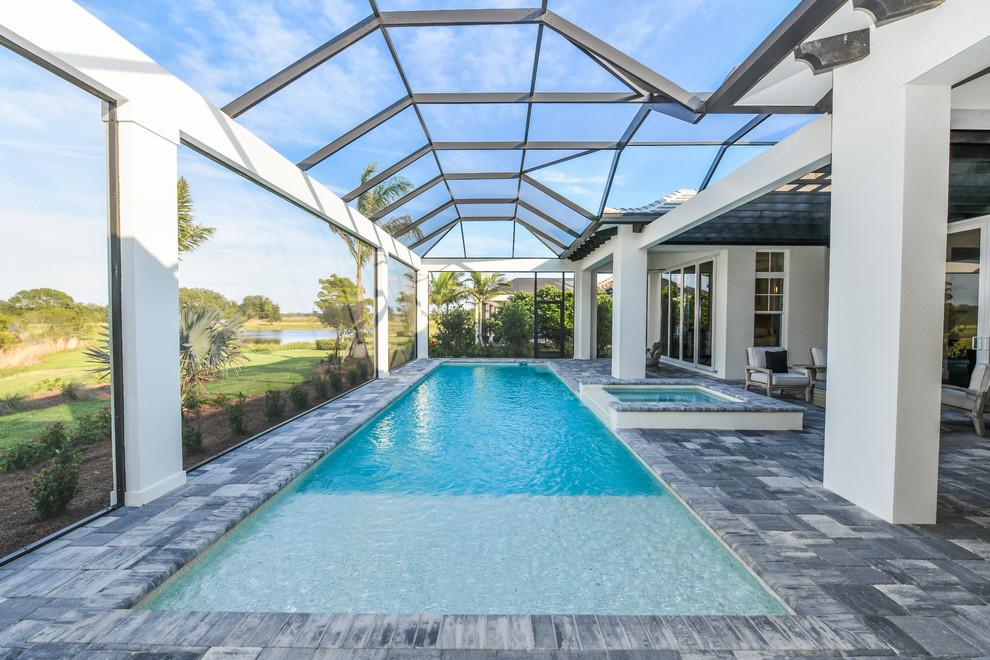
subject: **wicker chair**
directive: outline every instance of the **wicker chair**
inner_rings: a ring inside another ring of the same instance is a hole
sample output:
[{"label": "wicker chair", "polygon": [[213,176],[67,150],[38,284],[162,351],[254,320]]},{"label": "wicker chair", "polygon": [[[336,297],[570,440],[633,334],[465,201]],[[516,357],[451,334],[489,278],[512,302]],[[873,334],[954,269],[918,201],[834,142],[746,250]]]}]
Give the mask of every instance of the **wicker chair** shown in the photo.
[{"label": "wicker chair", "polygon": [[661,342],[655,342],[646,352],[646,369],[659,369],[659,362],[661,358],[662,349],[661,348]]},{"label": "wicker chair", "polygon": [[941,391],[941,407],[945,409],[970,415],[976,431],[981,436],[986,436],[987,432],[984,422],[984,416],[990,403],[990,363],[978,363],[974,368],[968,388],[964,388],[948,385],[943,385]]},{"label": "wicker chair", "polygon": [[805,400],[810,401],[812,397],[813,381],[807,374],[799,374],[790,372],[776,373],[767,367],[766,353],[780,351],[785,349],[774,347],[751,347],[746,349],[745,383],[744,390],[749,391],[750,385],[765,388],[767,397],[772,397],[774,391],[781,392],[785,389],[805,389]]}]

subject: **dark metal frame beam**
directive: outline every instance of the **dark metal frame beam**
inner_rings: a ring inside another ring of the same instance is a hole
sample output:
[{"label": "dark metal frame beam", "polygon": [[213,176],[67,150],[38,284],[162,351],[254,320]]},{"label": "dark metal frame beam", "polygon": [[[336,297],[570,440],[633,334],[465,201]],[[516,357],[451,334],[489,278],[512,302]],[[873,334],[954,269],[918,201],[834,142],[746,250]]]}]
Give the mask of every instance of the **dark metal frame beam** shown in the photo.
[{"label": "dark metal frame beam", "polygon": [[556,201],[564,205],[580,215],[591,221],[595,220],[597,216],[589,211],[578,205],[568,198],[561,195],[540,182],[523,173],[522,178],[523,181]]},{"label": "dark metal frame beam", "polygon": [[599,104],[661,102],[666,99],[635,92],[485,92],[417,93],[412,96],[413,102],[419,104],[579,104]]},{"label": "dark metal frame beam", "polygon": [[221,110],[233,118],[237,117],[355,43],[377,30],[380,23],[375,16],[371,15],[319,47],[223,107]]},{"label": "dark metal frame beam", "polygon": [[561,230],[576,238],[581,235],[563,223],[536,207],[521,199],[519,199],[517,203],[521,207],[527,210]]},{"label": "dark metal frame beam", "polygon": [[394,103],[309,156],[296,165],[305,172],[332,155],[337,151],[366,134],[412,105],[411,97],[407,96]]},{"label": "dark metal frame beam", "polygon": [[722,159],[729,148],[734,145],[744,136],[768,118],[770,114],[759,114],[723,142],[701,184],[698,191],[703,190],[708,186]]},{"label": "dark metal frame beam", "polygon": [[703,108],[703,112],[724,112],[729,108],[754,86],[775,66],[789,56],[793,51],[799,45],[844,4],[847,0],[803,0],[741,64],[728,76],[706,101]]},{"label": "dark metal frame beam", "polygon": [[402,159],[388,168],[382,171],[377,175],[346,194],[341,198],[345,203],[349,202],[393,176],[423,156],[432,151],[431,146],[427,144]]},{"label": "dark metal frame beam", "polygon": [[368,218],[373,221],[378,220],[422,194],[443,181],[443,175],[438,175],[390,204]]}]

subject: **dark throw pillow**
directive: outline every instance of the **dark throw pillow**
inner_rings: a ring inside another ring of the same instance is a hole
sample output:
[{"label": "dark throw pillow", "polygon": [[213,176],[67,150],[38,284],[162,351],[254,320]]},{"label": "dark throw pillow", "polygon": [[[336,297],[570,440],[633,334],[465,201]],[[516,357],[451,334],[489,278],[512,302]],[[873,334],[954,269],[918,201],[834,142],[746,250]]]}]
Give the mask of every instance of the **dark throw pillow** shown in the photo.
[{"label": "dark throw pillow", "polygon": [[766,354],[766,366],[774,373],[788,373],[787,360],[787,350],[780,350],[778,351],[768,351]]}]

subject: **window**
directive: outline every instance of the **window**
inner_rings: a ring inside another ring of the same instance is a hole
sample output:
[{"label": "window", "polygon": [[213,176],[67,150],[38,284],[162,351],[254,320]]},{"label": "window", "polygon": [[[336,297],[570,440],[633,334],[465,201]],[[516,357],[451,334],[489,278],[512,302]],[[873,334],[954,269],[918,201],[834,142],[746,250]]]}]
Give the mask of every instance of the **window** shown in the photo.
[{"label": "window", "polygon": [[784,252],[756,252],[755,320],[754,325],[754,346],[780,346],[782,331],[784,275]]}]

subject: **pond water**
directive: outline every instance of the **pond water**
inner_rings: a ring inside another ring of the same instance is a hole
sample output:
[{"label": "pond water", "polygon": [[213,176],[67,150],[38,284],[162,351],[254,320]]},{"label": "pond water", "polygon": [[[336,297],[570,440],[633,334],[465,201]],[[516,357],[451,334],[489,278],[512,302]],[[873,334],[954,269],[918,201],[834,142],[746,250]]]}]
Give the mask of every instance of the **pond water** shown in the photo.
[{"label": "pond water", "polygon": [[328,329],[283,329],[281,330],[246,330],[242,332],[242,338],[249,344],[270,343],[285,344],[297,342],[314,342],[319,339],[334,339],[335,331]]}]

